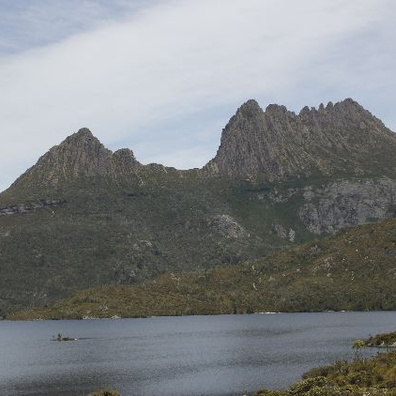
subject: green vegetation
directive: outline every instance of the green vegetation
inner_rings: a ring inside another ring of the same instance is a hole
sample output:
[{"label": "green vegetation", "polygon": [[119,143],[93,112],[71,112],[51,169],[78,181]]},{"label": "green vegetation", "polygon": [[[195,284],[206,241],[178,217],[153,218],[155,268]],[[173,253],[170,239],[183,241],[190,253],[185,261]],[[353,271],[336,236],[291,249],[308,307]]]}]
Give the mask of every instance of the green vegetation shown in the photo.
[{"label": "green vegetation", "polygon": [[[235,183],[223,180],[203,180],[192,175],[179,178],[155,179],[140,186],[124,185],[93,184],[89,187],[77,183],[69,186],[67,191],[54,192],[46,196],[47,200],[63,200],[61,205],[40,207],[25,213],[17,213],[0,217],[0,239],[1,253],[0,280],[0,312],[9,313],[17,309],[40,307],[65,297],[78,290],[99,285],[134,285],[168,272],[188,272],[238,264],[251,259],[256,259],[292,245],[289,240],[279,238],[273,230],[273,224],[282,223],[286,229],[293,227],[296,233],[295,244],[312,238],[295,213],[293,218],[285,214],[288,203],[274,203],[269,196],[258,199]],[[44,192],[32,191],[32,197],[28,202],[35,202]],[[8,193],[0,197],[0,204],[6,205]]]},{"label": "green vegetation", "polygon": [[86,395],[89,396],[119,396],[121,395],[120,392],[116,391],[108,390],[98,390]]},{"label": "green vegetation", "polygon": [[388,252],[396,251],[396,220],[389,220],[378,224],[370,224],[344,230],[332,237],[309,243],[276,253],[269,257],[243,264],[185,274],[172,273],[161,276],[157,279],[133,286],[100,286],[76,292],[70,297],[60,301],[49,307],[22,311],[9,318],[18,319],[44,318],[123,317],[140,317],[158,315],[216,314],[225,313],[245,313],[277,311],[376,310],[389,310],[396,309],[395,277],[394,256]]},{"label": "green vegetation", "polygon": [[370,347],[378,347],[391,348],[396,347],[396,331],[393,332],[375,335],[376,336],[370,336],[368,339],[364,340],[364,345]]},{"label": "green vegetation", "polygon": [[396,336],[396,332],[392,332],[371,336],[365,340],[356,340],[351,347],[355,350],[355,358],[353,362],[339,361],[331,365],[312,369],[304,374],[302,380],[290,386],[288,390],[282,390],[282,391],[263,389],[257,392],[254,396],[342,396],[346,395],[357,396],[396,395],[396,352],[392,352],[375,356],[370,358],[363,358],[361,350],[366,347],[386,347],[395,346]]},{"label": "green vegetation", "polygon": [[264,389],[257,392],[254,396],[342,396],[346,395],[361,396],[392,395],[396,395],[396,353],[392,352],[393,353],[381,354],[369,359],[358,359],[352,362],[341,361],[328,366],[313,369],[304,374],[302,380],[290,386],[288,390],[284,391],[266,390]]}]

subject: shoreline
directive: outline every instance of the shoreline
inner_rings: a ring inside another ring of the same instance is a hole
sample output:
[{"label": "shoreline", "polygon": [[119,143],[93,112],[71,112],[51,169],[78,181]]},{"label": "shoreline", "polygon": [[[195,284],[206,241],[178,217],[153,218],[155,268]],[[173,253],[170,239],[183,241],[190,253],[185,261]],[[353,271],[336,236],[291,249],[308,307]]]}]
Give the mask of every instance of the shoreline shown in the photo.
[{"label": "shoreline", "polygon": [[346,310],[306,311],[284,311],[272,312],[272,311],[248,313],[233,313],[229,312],[204,314],[200,313],[196,314],[165,315],[129,316],[123,316],[115,315],[103,317],[86,316],[82,317],[63,317],[41,318],[40,317],[14,318],[10,314],[10,317],[4,317],[2,321],[14,322],[37,321],[73,321],[71,320],[84,321],[111,320],[134,319],[140,319],[172,317],[196,317],[203,316],[205,317],[212,316],[231,315],[229,316],[242,315],[258,315],[267,316],[289,314],[325,314],[356,313],[388,312],[396,312],[396,308],[395,310]]}]

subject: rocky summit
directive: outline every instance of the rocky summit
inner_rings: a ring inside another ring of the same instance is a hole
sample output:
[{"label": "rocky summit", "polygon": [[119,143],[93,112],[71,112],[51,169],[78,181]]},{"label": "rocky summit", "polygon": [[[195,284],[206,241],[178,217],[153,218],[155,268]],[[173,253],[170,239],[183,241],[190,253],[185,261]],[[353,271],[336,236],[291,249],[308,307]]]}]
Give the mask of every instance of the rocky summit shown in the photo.
[{"label": "rocky summit", "polygon": [[41,157],[35,165],[18,178],[11,188],[11,190],[34,190],[38,188],[57,189],[81,179],[85,180],[97,178],[106,179],[118,179],[122,174],[132,179],[141,165],[135,158],[132,151],[127,149],[122,149],[115,152],[114,153],[104,147],[102,143],[94,136],[88,128],[82,128],[79,131],[68,137],[59,145],[54,147]]},{"label": "rocky summit", "polygon": [[217,155],[201,169],[183,171],[157,164],[141,165],[128,148],[111,152],[86,128],[81,129],[50,150],[0,195],[0,314],[20,308],[43,306],[83,288],[101,285],[126,285],[138,283],[164,273],[204,271],[212,268],[237,264],[268,255],[274,251],[334,233],[343,228],[394,217],[396,213],[396,136],[383,123],[350,98],[338,103],[303,109],[298,115],[289,111],[283,106],[269,105],[264,112],[255,100],[250,100],[240,107],[224,129]]},{"label": "rocky summit", "polygon": [[330,103],[325,107],[322,103],[318,109],[305,107],[298,115],[287,110],[285,106],[269,105],[264,112],[255,100],[250,100],[241,106],[224,129],[220,147],[215,158],[203,168],[210,174],[219,174],[242,179],[279,181],[297,177],[307,178],[315,176],[357,177],[371,175],[394,175],[396,171],[396,158],[393,153],[396,146],[396,136],[377,119],[352,99],[347,99],[334,105]]}]

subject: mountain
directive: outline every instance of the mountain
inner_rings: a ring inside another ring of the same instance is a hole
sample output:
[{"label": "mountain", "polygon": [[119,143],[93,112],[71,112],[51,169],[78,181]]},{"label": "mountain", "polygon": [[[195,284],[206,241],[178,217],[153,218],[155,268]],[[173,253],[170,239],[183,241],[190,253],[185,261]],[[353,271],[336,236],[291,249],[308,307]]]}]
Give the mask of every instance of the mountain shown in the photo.
[{"label": "mountain", "polygon": [[104,147],[102,143],[86,128],[79,129],[79,131],[68,137],[59,145],[54,147],[39,159],[37,163],[16,180],[6,194],[11,191],[13,195],[21,190],[27,197],[37,190],[44,191],[62,190],[67,186],[81,180],[84,182],[88,180],[92,183],[95,180],[111,180],[115,181],[124,177],[128,178],[129,182],[136,181],[137,175],[142,166],[135,158],[132,151],[127,149],[122,149],[115,152],[114,153]]},{"label": "mountain", "polygon": [[240,107],[223,131],[220,147],[215,158],[203,168],[210,174],[218,174],[241,179],[278,181],[296,177],[307,178],[315,176],[351,177],[396,175],[396,159],[394,155],[396,144],[396,136],[377,119],[352,99],[347,99],[334,105],[330,103],[326,106],[320,105],[318,109],[305,107],[298,115],[287,110],[285,106],[269,105],[264,112],[255,100],[250,100]]},{"label": "mountain", "polygon": [[333,236],[290,248],[267,257],[242,264],[186,274],[171,273],[137,286],[102,286],[79,291],[70,297],[44,309],[31,310],[19,313],[14,317],[21,319],[43,318],[124,317],[135,317],[157,315],[212,314],[290,311],[363,310],[396,310],[395,276],[396,238],[396,220],[392,219],[375,224],[368,224],[343,230]]},{"label": "mountain", "polygon": [[271,254],[275,251],[333,233],[343,228],[394,217],[396,213],[396,177],[396,136],[378,120],[354,101],[348,99],[339,103],[319,106],[318,110],[305,108],[297,116],[282,106],[270,105],[264,112],[253,99],[241,106],[225,128],[217,155],[201,169],[182,171],[156,164],[140,165],[129,148],[113,152],[105,148],[86,127],[52,148],[0,195],[0,311],[8,312],[25,307],[43,306],[80,289],[100,285],[125,285],[136,284],[168,272],[190,272],[237,264]]},{"label": "mountain", "polygon": [[[223,130],[221,144],[215,157],[196,174],[202,177],[220,176],[237,180],[260,181],[283,181],[291,179],[323,178],[396,176],[396,158],[393,153],[396,146],[396,135],[379,120],[352,99],[347,99],[334,105],[330,102],[326,107],[321,104],[318,109],[305,107],[298,115],[282,106],[271,104],[264,112],[255,100],[249,100],[240,107]],[[20,189],[26,191],[61,189],[67,184],[78,181],[99,180],[129,184],[143,183],[148,174],[161,175],[170,173],[179,178],[190,175],[193,171],[181,171],[154,164],[144,166],[136,160],[131,150],[123,149],[112,152],[104,147],[87,128],[82,128],[59,145],[52,148],[31,168],[15,181],[11,188],[13,194]]]}]

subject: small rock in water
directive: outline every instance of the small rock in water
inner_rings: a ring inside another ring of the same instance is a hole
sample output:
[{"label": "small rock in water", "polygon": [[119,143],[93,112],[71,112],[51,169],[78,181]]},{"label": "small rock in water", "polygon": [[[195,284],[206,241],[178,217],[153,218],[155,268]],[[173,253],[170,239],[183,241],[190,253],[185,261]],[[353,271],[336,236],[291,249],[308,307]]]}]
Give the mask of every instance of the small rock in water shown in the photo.
[{"label": "small rock in water", "polygon": [[60,333],[58,333],[57,337],[54,337],[53,335],[53,340],[56,341],[74,341],[78,340],[77,338],[73,338],[65,336],[64,336]]}]

